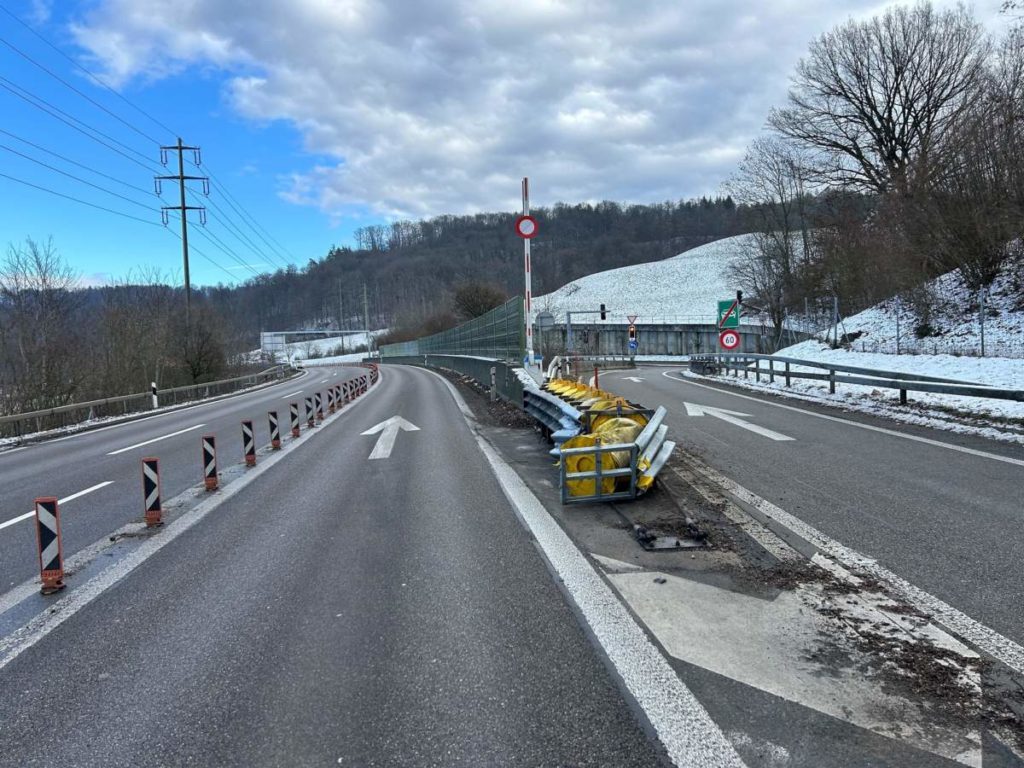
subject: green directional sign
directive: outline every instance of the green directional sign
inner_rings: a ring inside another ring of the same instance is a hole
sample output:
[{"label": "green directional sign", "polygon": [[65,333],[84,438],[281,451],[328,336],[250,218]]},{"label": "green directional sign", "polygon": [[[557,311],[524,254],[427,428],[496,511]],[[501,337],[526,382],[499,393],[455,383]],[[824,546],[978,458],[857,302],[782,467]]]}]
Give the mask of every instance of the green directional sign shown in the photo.
[{"label": "green directional sign", "polygon": [[739,309],[737,301],[734,299],[718,301],[718,326],[720,329],[733,328],[738,328],[739,324]]}]

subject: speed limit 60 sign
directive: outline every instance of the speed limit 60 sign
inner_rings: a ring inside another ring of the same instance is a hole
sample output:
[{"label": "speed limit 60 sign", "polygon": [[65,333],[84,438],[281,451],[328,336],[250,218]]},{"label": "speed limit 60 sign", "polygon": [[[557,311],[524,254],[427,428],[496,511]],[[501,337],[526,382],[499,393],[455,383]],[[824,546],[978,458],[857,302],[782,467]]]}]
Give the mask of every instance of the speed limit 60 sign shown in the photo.
[{"label": "speed limit 60 sign", "polygon": [[740,336],[736,331],[730,330],[725,330],[720,333],[719,339],[720,345],[723,349],[731,351],[737,348],[740,342]]}]

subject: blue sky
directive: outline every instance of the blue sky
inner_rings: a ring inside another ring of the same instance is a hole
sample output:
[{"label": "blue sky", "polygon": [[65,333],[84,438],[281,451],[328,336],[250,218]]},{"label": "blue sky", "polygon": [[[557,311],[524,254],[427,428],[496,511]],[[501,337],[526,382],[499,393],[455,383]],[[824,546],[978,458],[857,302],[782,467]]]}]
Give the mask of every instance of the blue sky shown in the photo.
[{"label": "blue sky", "polygon": [[[0,144],[122,194],[122,200],[0,148],[0,173],[144,219],[137,221],[82,206],[0,177],[0,245],[49,238],[87,283],[100,283],[146,269],[180,281],[180,242],[160,225],[159,205],[177,203],[173,184],[165,184],[163,202],[150,191],[159,158],[158,142],[173,143],[177,136],[202,147],[204,167],[214,173],[206,230],[195,223],[191,242],[216,264],[194,252],[191,279],[198,284],[237,281],[292,261],[300,265],[350,241],[355,227],[398,218],[516,209],[521,176],[530,175],[534,204],[588,201],[654,202],[717,193],[763,126],[769,109],[785,98],[788,77],[811,39],[848,18],[875,14],[886,5],[872,0],[781,0],[752,4],[744,0],[516,0],[286,0],[0,0],[6,8],[165,126],[155,124],[0,11],[0,36],[124,120],[124,125],[0,43]],[[4,89],[22,88],[127,146],[135,162],[87,138]],[[999,0],[976,2],[975,15],[996,32],[1009,22],[998,14]],[[266,246],[263,232],[233,211],[225,191],[283,248]],[[199,185],[192,186],[190,204],[204,204]],[[46,153],[50,151],[89,167],[85,170]]]}]

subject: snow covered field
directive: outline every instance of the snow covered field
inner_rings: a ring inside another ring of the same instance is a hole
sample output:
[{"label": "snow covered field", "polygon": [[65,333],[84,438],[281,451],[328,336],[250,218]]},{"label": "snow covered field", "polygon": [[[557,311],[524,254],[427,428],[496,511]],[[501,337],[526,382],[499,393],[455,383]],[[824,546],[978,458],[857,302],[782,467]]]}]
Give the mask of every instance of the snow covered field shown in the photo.
[{"label": "snow covered field", "polygon": [[[745,235],[720,240],[688,251],[668,259],[599,272],[571,282],[551,293],[534,298],[534,311],[554,313],[557,322],[563,322],[566,311],[596,310],[603,302],[609,310],[606,322],[622,324],[627,314],[639,316],[638,322],[714,323],[716,319],[717,301],[735,296],[735,291],[746,287],[736,285],[728,276],[728,269],[752,238]],[[596,315],[579,318],[588,323],[600,322]]]}]

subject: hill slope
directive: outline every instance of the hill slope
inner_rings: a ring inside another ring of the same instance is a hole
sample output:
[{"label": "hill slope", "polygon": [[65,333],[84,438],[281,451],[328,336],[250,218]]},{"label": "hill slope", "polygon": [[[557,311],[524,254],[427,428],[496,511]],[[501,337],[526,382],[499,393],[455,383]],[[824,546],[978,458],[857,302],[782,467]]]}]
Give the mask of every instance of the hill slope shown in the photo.
[{"label": "hill slope", "polygon": [[[637,315],[640,323],[664,322],[715,323],[717,300],[733,297],[737,289],[744,290],[744,286],[735,284],[728,275],[729,268],[739,256],[751,236],[742,235],[719,240],[687,251],[667,259],[598,272],[575,280],[548,294],[535,297],[534,310],[551,312],[558,322],[564,322],[565,312],[596,310],[602,302],[608,309],[607,323],[624,323],[627,315]],[[596,316],[580,317],[586,323],[600,322]]]}]

